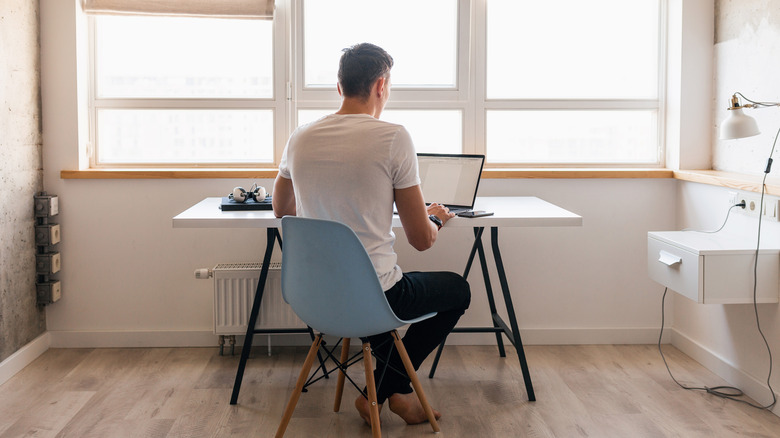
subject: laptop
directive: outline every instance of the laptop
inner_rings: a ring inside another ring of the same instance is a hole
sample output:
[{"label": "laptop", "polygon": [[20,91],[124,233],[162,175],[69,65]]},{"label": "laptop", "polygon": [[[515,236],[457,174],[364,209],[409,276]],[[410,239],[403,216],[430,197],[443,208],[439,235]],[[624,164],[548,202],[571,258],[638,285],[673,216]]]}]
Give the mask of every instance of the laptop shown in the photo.
[{"label": "laptop", "polygon": [[447,154],[417,153],[421,188],[426,205],[434,202],[448,207],[451,212],[457,214],[472,210],[473,208],[481,176],[485,156],[474,154]]}]

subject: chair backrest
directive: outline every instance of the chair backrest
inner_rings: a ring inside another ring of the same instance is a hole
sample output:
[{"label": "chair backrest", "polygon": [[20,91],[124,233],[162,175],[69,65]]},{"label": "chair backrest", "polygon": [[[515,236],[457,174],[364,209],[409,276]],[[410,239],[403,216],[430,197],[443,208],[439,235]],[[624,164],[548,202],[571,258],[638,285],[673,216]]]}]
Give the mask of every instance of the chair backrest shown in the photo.
[{"label": "chair backrest", "polygon": [[305,323],[314,329],[325,334],[341,337],[364,337],[390,331],[407,323],[396,317],[386,299],[371,260],[357,236],[348,226],[334,221],[288,216],[282,219],[283,242],[282,275],[282,292],[285,300]]}]

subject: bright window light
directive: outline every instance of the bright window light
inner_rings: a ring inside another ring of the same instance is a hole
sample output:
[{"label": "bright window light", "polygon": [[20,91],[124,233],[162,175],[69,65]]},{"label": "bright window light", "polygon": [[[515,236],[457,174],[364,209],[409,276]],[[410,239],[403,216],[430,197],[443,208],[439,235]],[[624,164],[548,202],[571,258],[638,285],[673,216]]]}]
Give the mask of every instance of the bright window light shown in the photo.
[{"label": "bright window light", "polygon": [[96,84],[97,98],[273,98],[273,72],[272,21],[260,20],[110,16],[99,16],[96,20]]},{"label": "bright window light", "polygon": [[338,64],[342,49],[363,42],[373,43],[385,49],[394,59],[392,74],[392,84],[397,87],[442,88],[455,88],[457,75],[458,9],[458,0],[396,0],[391,2],[375,0],[305,0],[303,6],[305,87],[336,87]]},{"label": "bright window light", "polygon": [[104,164],[119,163],[199,164],[214,163],[273,163],[273,136],[268,134],[273,132],[273,112],[269,110],[148,110],[134,110],[99,110],[97,114],[99,153],[99,161]]},{"label": "bright window light", "polygon": [[487,4],[487,99],[655,99],[658,93],[659,0],[489,0]]},{"label": "bright window light", "polygon": [[657,119],[657,112],[647,110],[623,111],[616,110],[570,111],[535,111],[496,110],[487,112],[487,153],[493,163],[558,163],[563,164],[586,163],[590,164],[607,163],[654,163],[658,161]]},{"label": "bright window light", "polygon": [[[462,153],[462,130],[463,120],[462,112],[458,110],[399,110],[387,109],[382,112],[381,119],[389,122],[403,125],[410,133],[417,152],[434,153]],[[311,122],[334,112],[333,110],[316,110],[298,110],[298,126]]]}]

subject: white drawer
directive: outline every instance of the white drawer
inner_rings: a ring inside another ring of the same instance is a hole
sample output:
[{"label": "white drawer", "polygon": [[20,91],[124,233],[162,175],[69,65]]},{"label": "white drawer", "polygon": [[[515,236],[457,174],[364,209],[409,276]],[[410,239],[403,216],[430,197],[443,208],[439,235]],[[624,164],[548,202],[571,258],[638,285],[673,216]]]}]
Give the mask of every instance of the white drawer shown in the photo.
[{"label": "white drawer", "polygon": [[651,279],[697,302],[703,302],[703,268],[702,257],[665,242],[649,237],[647,249],[648,259],[648,273]]},{"label": "white drawer", "polygon": [[[648,273],[651,279],[686,297],[699,303],[712,304],[733,304],[753,302],[755,246],[751,246],[751,239],[727,234],[709,234],[679,231],[681,232],[648,232]],[[780,289],[780,249],[762,248],[759,253],[758,264],[758,286],[756,292],[756,303],[777,303]]]}]

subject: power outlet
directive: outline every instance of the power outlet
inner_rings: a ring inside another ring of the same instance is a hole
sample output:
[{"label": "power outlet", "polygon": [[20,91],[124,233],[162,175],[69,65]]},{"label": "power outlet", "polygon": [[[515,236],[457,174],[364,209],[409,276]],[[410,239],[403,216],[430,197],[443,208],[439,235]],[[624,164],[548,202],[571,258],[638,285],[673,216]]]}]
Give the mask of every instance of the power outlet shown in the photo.
[{"label": "power outlet", "polygon": [[756,194],[749,194],[733,192],[729,192],[729,202],[733,205],[744,202],[745,206],[736,208],[737,211],[752,217],[760,217],[764,219],[775,221],[780,221],[780,200],[764,196],[763,209],[761,203],[761,196]]},{"label": "power outlet", "polygon": [[760,208],[760,198],[751,196],[744,196],[740,198],[740,202],[745,202],[745,206],[742,211],[747,214],[751,216],[755,216],[757,217],[761,215]]}]

